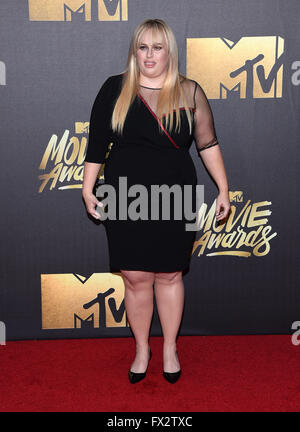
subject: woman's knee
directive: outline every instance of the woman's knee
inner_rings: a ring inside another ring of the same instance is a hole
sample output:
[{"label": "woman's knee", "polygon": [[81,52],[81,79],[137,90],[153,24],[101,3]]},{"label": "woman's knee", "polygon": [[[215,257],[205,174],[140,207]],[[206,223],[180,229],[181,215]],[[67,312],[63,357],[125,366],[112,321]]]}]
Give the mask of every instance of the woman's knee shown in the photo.
[{"label": "woman's knee", "polygon": [[138,271],[128,270],[121,270],[121,273],[125,280],[129,285],[133,287],[137,285],[146,283],[153,284],[155,279],[154,274],[153,272]]},{"label": "woman's knee", "polygon": [[160,273],[155,273],[155,282],[162,284],[172,284],[181,280],[182,278],[182,271],[179,271],[175,272],[170,272],[166,273],[158,272]]}]

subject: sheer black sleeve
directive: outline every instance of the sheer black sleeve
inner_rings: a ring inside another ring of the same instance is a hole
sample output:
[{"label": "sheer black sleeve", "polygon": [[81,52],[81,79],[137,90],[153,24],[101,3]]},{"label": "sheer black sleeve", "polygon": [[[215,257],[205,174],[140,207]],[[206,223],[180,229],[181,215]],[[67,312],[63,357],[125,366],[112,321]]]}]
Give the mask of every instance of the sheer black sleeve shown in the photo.
[{"label": "sheer black sleeve", "polygon": [[216,135],[215,131],[213,115],[208,101],[206,96],[203,90],[199,84],[194,80],[195,87],[194,88],[194,107],[195,111],[194,116],[194,137],[197,151],[200,158],[200,153],[206,149],[219,144]]},{"label": "sheer black sleeve", "polygon": [[111,122],[111,118],[113,110],[112,101],[112,77],[109,77],[104,83],[100,89],[93,104],[90,117],[89,132],[87,151],[85,158],[85,162],[92,162],[101,164],[105,162],[105,156],[112,138]]}]

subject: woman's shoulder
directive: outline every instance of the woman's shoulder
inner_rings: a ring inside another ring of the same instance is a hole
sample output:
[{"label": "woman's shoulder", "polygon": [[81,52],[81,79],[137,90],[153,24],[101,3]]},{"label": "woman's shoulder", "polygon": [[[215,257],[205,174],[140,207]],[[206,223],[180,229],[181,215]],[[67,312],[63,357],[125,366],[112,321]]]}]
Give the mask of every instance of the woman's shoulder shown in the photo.
[{"label": "woman's shoulder", "polygon": [[104,81],[103,83],[103,87],[108,87],[113,88],[119,86],[122,82],[123,77],[123,73],[119,73],[121,74],[112,75],[108,76]]},{"label": "woman's shoulder", "polygon": [[187,97],[191,100],[191,103],[194,102],[195,96],[196,91],[198,86],[199,86],[198,82],[192,79],[185,76],[181,75],[180,80],[182,88],[183,89],[186,96]]},{"label": "woman's shoulder", "polygon": [[195,89],[198,85],[199,85],[197,81],[194,80],[183,75],[181,75],[180,80],[182,81],[180,81],[183,86],[191,90]]},{"label": "woman's shoulder", "polygon": [[102,82],[98,91],[97,99],[102,100],[104,99],[108,101],[112,99],[112,97],[113,97],[117,96],[120,91],[122,84],[122,80],[123,74],[121,73],[122,74],[111,75],[107,77]]},{"label": "woman's shoulder", "polygon": [[100,86],[100,92],[103,93],[108,93],[112,91],[117,90],[120,86],[122,82],[122,80],[123,74],[119,74],[117,75],[111,75],[105,78]]}]

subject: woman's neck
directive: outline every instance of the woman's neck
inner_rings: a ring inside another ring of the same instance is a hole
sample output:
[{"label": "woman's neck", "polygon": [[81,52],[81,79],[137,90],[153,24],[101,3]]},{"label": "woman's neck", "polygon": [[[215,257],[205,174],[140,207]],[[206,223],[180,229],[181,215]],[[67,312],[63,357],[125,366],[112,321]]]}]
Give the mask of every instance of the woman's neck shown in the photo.
[{"label": "woman's neck", "polygon": [[140,74],[139,80],[139,84],[144,87],[146,87],[152,89],[160,89],[162,88],[166,78],[166,75],[160,76],[155,79],[148,79],[150,78]]},{"label": "woman's neck", "polygon": [[154,90],[160,90],[163,88],[159,87],[161,88],[151,87],[140,84],[140,87],[147,89]]}]

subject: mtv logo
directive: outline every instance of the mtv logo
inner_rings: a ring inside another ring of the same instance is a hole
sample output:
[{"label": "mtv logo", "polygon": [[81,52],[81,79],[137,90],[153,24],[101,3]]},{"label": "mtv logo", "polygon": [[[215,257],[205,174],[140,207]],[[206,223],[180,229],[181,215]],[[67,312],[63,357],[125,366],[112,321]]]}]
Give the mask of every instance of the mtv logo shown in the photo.
[{"label": "mtv logo", "polygon": [[74,314],[74,328],[94,328],[94,314],[92,314],[85,319],[83,319],[76,314]]},{"label": "mtv logo", "polygon": [[283,65],[284,39],[278,36],[256,36],[252,37],[243,37],[235,42],[225,38],[187,38],[187,76],[199,82],[206,94],[208,99],[224,99],[236,97],[244,99],[259,98],[274,98],[282,97]]},{"label": "mtv logo", "polygon": [[241,191],[229,191],[229,196],[230,202],[243,202],[243,192]]},{"label": "mtv logo", "polygon": [[42,329],[92,328],[123,327],[127,327],[127,322],[124,298],[124,283],[120,274],[116,273],[95,273],[89,277],[76,274],[41,274],[42,314]]},{"label": "mtv logo", "polygon": [[80,19],[82,21],[89,21],[93,20],[104,21],[128,21],[128,0],[28,0],[29,10],[29,19],[32,21],[72,21]]},{"label": "mtv logo", "polygon": [[4,62],[2,61],[0,61],[0,85],[6,85],[6,66]]},{"label": "mtv logo", "polygon": [[75,122],[75,133],[78,134],[88,134],[89,132],[89,122]]},{"label": "mtv logo", "polygon": [[128,21],[128,0],[99,0],[98,7],[98,17],[99,21]]}]

